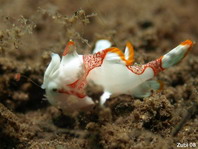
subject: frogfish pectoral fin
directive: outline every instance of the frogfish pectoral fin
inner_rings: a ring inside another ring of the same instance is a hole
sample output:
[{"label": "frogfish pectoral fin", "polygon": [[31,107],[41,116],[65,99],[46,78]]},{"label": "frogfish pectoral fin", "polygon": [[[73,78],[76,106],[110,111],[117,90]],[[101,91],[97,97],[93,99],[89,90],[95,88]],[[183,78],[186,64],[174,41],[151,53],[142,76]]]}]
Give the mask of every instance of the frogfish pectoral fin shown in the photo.
[{"label": "frogfish pectoral fin", "polygon": [[153,80],[149,80],[141,84],[134,89],[133,89],[131,93],[133,97],[134,96],[140,98],[142,98],[150,96],[152,92],[152,90],[160,90],[162,87],[162,83],[160,83],[160,81]]},{"label": "frogfish pectoral fin", "polygon": [[110,98],[111,94],[110,92],[106,91],[105,91],[100,98],[100,105],[103,105],[106,101],[106,100]]}]

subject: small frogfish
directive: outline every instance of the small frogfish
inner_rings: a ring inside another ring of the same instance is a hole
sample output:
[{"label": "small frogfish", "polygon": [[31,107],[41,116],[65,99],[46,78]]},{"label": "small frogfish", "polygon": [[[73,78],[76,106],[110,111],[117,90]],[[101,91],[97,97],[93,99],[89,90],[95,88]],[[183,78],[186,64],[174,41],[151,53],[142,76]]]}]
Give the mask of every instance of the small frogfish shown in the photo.
[{"label": "small frogfish", "polygon": [[100,104],[103,105],[110,96],[115,95],[125,94],[130,95],[134,97],[144,98],[150,96],[153,90],[159,90],[161,87],[161,82],[153,79],[158,73],[178,63],[185,57],[192,47],[194,43],[190,40],[187,40],[181,43],[176,47],[170,51],[166,54],[160,57],[155,60],[142,65],[134,64],[134,49],[131,43],[129,42],[126,43],[126,47],[124,52],[116,47],[111,47],[112,43],[107,40],[98,40],[92,53],[94,54],[80,55],[76,52],[77,50],[74,42],[70,40],[67,44],[63,53],[62,58],[57,54],[53,53],[51,55],[51,61],[48,66],[44,74],[44,80],[42,86],[43,89],[45,89],[46,95],[47,100],[53,105],[67,112],[71,112],[87,110],[94,106],[95,104],[92,99],[92,98],[87,95],[85,89],[88,83],[91,82],[103,88],[103,93],[100,98]]}]

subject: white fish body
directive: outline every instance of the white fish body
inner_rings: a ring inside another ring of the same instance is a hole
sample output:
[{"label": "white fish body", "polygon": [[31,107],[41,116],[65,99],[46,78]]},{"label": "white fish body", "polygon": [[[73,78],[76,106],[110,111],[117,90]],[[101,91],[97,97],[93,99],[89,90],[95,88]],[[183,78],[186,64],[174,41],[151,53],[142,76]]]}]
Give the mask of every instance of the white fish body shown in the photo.
[{"label": "white fish body", "polygon": [[74,43],[71,40],[68,44],[65,50],[61,59],[58,54],[52,54],[52,59],[48,67],[45,72],[44,76],[44,80],[42,88],[46,90],[46,96],[50,103],[62,109],[67,112],[71,112],[89,109],[91,107],[95,104],[92,99],[85,94],[85,89],[87,82],[92,81],[97,85],[103,86],[104,93],[101,97],[101,104],[104,104],[107,99],[112,95],[127,94],[137,97],[145,97],[149,96],[152,90],[156,90],[160,88],[160,84],[156,81],[151,79],[161,71],[176,64],[182,60],[193,45],[191,41],[187,40],[183,42],[178,46],[165,55],[154,61],[148,63],[144,65],[132,65],[134,61],[134,53],[132,45],[128,42],[126,46],[125,53],[122,53],[119,49],[111,47],[111,43],[107,40],[99,40],[96,44],[93,55],[78,55],[75,49]]}]

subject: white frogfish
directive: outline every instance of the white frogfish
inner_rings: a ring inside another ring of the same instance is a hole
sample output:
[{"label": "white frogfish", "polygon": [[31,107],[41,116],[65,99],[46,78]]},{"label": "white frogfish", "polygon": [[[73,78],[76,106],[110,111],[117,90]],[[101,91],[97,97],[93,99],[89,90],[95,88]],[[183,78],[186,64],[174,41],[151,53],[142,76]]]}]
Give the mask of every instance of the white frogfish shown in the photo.
[{"label": "white frogfish", "polygon": [[61,59],[59,55],[52,53],[52,59],[47,68],[44,74],[44,79],[42,87],[46,92],[46,97],[49,102],[53,105],[67,112],[72,112],[86,110],[90,109],[95,104],[91,98],[92,97],[87,96],[85,90],[87,83],[91,82],[102,87],[104,91],[100,99],[100,104],[103,105],[108,98],[112,95],[126,94],[130,95],[134,97],[139,97],[141,98],[150,96],[152,90],[159,90],[161,86],[161,82],[151,79],[155,76],[160,72],[180,62],[187,54],[193,46],[193,42],[189,40],[183,42],[166,54],[155,60],[143,65],[134,64],[134,49],[131,43],[127,42],[124,54],[120,49],[115,47],[111,47],[111,42],[107,40],[100,40],[96,42],[95,49],[93,50],[93,54],[83,55],[79,55],[76,51],[76,47],[73,41],[69,41],[65,49]]}]

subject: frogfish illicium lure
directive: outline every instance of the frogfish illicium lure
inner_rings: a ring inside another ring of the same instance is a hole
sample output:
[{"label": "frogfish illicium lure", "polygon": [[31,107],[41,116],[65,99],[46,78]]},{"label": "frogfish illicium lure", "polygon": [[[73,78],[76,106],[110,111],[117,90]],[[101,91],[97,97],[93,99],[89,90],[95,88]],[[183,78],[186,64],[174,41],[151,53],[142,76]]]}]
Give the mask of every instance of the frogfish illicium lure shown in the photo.
[{"label": "frogfish illicium lure", "polygon": [[92,97],[87,96],[85,90],[87,83],[92,82],[98,85],[103,87],[104,91],[103,95],[100,98],[100,104],[103,105],[108,98],[112,95],[127,94],[136,97],[148,97],[151,93],[152,90],[158,90],[160,87],[160,82],[151,79],[155,76],[160,72],[180,62],[187,54],[192,47],[193,46],[193,42],[189,40],[183,42],[166,54],[157,59],[146,64],[140,65],[134,64],[134,49],[131,43],[127,41],[126,47],[124,53],[116,47],[111,47],[111,42],[107,40],[100,40],[96,42],[95,49],[93,50],[93,54],[83,55],[79,55],[76,51],[76,47],[73,41],[69,41],[64,51],[61,59],[59,55],[52,53],[52,59],[44,74],[44,81],[42,87],[46,92],[46,96],[48,100],[51,104],[56,106],[62,109],[67,112],[78,111],[88,109],[95,104],[91,98]]}]

